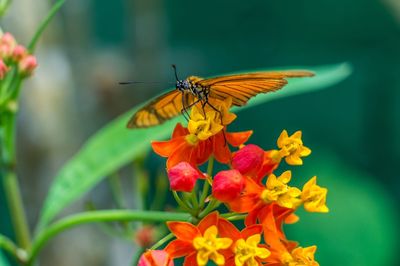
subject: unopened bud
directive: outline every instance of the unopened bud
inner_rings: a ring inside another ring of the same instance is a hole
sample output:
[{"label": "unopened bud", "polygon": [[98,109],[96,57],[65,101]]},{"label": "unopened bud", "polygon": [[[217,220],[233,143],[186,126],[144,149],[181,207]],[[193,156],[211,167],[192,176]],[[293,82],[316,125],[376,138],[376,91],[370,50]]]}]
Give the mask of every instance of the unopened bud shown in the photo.
[{"label": "unopened bud", "polygon": [[254,175],[258,173],[261,168],[263,164],[264,158],[264,150],[259,147],[258,145],[248,144],[235,153],[232,159],[232,167],[237,170],[244,175]]},{"label": "unopened bud", "polygon": [[31,55],[26,55],[19,63],[19,70],[22,75],[27,76],[31,75],[34,70],[37,66],[37,61],[35,56]]},{"label": "unopened bud", "polygon": [[181,162],[168,170],[168,177],[170,182],[170,186],[171,190],[177,191],[190,192],[192,191],[198,178],[200,177],[200,173],[188,163],[186,162]]},{"label": "unopened bud", "polygon": [[212,195],[217,199],[222,202],[228,202],[233,200],[239,196],[243,190],[245,186],[245,182],[244,178],[238,170],[232,169],[234,170],[221,171],[214,177],[212,185]]},{"label": "unopened bud", "polygon": [[27,56],[27,51],[25,47],[21,45],[17,45],[14,49],[12,53],[12,58],[15,62],[19,62],[20,61],[25,57]]}]

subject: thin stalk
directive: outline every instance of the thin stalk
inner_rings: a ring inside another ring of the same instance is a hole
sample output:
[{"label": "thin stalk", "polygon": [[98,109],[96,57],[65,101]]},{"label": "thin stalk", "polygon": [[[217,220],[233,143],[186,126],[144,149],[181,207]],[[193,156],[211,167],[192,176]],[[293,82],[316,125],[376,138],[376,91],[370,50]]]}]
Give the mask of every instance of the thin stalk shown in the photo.
[{"label": "thin stalk", "polygon": [[30,248],[30,235],[21,195],[21,194],[17,177],[15,170],[16,166],[15,147],[15,113],[7,112],[2,114],[0,123],[2,132],[0,141],[2,145],[1,149],[1,170],[5,194],[10,212],[13,226],[18,244],[21,248],[26,249]]},{"label": "thin stalk", "polygon": [[40,37],[48,25],[49,23],[53,18],[65,2],[65,0],[59,0],[53,5],[51,9],[47,15],[43,20],[35,33],[28,46],[28,50],[32,53],[33,52]]},{"label": "thin stalk", "polygon": [[149,249],[154,250],[161,246],[173,238],[174,238],[174,235],[171,233],[170,233],[164,237],[156,243]]},{"label": "thin stalk", "polygon": [[70,228],[83,224],[95,222],[131,221],[159,222],[174,221],[187,221],[190,217],[190,215],[183,213],[160,212],[140,211],[111,210],[106,210],[102,211],[85,212],[69,216],[58,221],[41,231],[34,240],[29,255],[27,265],[32,265],[34,262],[39,252],[49,240],[58,234]]},{"label": "thin stalk", "polygon": [[[208,180],[205,180],[204,182],[202,194],[201,195],[199,205],[200,203],[200,209],[202,209],[204,207],[206,198],[207,198],[210,186]],[[209,178],[211,178],[213,172],[214,158],[215,157],[211,156],[208,162],[207,169],[207,179]]]},{"label": "thin stalk", "polygon": [[7,236],[0,235],[0,249],[7,251],[7,252],[18,260],[22,262],[26,261],[26,253],[25,251],[18,248],[13,241],[6,237]]}]

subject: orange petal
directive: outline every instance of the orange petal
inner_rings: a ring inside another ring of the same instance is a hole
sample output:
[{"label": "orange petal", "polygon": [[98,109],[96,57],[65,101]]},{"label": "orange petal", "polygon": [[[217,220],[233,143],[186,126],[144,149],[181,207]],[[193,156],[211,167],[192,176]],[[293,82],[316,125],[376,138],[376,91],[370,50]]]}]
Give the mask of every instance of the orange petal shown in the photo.
[{"label": "orange petal", "polygon": [[218,224],[219,214],[217,211],[215,211],[209,214],[201,220],[197,226],[198,230],[203,234],[207,229],[213,225],[217,225]]},{"label": "orange petal", "polygon": [[165,248],[164,250],[169,254],[171,258],[178,258],[184,256],[186,256],[191,253],[195,250],[191,242],[190,242],[177,239],[168,244]]},{"label": "orange petal", "polygon": [[192,156],[191,155],[193,151],[193,147],[192,146],[185,143],[184,143],[180,146],[168,157],[167,162],[167,169],[170,169],[176,165],[181,162],[187,162],[192,165],[195,165],[195,161],[194,163],[192,159],[191,161]]},{"label": "orange petal", "polygon": [[241,234],[239,230],[230,222],[227,220],[223,218],[220,218],[218,222],[218,233],[220,237],[230,238],[231,239],[232,239],[234,243],[236,240],[241,238]]},{"label": "orange petal", "polygon": [[178,148],[185,142],[184,137],[180,137],[182,138],[178,138],[172,139],[168,141],[153,141],[151,144],[154,151],[154,152],[163,157],[167,157],[169,156]]},{"label": "orange petal", "polygon": [[213,153],[215,157],[215,158],[218,162],[226,164],[230,162],[231,158],[231,153],[229,149],[228,145],[225,141],[222,131],[221,132],[214,136],[213,137]]},{"label": "orange petal", "polygon": [[255,224],[250,226],[249,226],[243,229],[241,233],[242,237],[242,238],[246,239],[251,236],[253,235],[260,234],[262,233],[263,229],[261,224]]},{"label": "orange petal", "polygon": [[184,261],[183,266],[195,266],[199,265],[197,263],[196,254],[198,253],[194,252],[193,253],[187,256],[186,257]]},{"label": "orange petal", "polygon": [[178,239],[186,241],[191,242],[195,237],[200,235],[200,233],[196,226],[192,225],[191,223],[183,222],[167,222],[167,225],[169,229]]},{"label": "orange petal", "polygon": [[253,132],[251,129],[250,131],[226,133],[226,138],[229,144],[235,147],[237,147],[241,145],[247,141],[249,139]]},{"label": "orange petal", "polygon": [[250,212],[256,208],[257,207],[260,200],[259,195],[255,194],[245,194],[228,203],[230,209],[236,212],[241,213],[246,213]]},{"label": "orange petal", "polygon": [[180,136],[184,136],[188,134],[190,132],[185,128],[179,123],[178,122],[174,129],[172,136],[172,138],[176,138]]}]

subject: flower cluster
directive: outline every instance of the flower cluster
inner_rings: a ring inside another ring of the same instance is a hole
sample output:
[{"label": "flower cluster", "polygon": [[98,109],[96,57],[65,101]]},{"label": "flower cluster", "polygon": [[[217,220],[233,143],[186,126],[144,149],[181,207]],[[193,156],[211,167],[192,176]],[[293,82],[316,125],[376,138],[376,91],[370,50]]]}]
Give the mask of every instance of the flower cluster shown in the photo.
[{"label": "flower cluster", "polygon": [[[170,221],[166,224],[176,239],[172,241],[162,250],[149,250],[142,255],[139,265],[173,265],[176,258],[184,257],[184,265],[206,265],[210,261],[217,265],[253,266],[260,265],[286,265],[291,266],[318,265],[314,258],[316,246],[302,247],[296,242],[288,240],[283,230],[283,225],[297,222],[299,218],[294,212],[302,205],[307,212],[329,212],[326,203],[327,189],[317,185],[317,176],[312,177],[301,189],[289,185],[292,175],[290,169],[277,175],[276,171],[283,161],[288,165],[303,165],[303,157],[309,156],[312,151],[303,144],[301,130],[289,135],[285,129],[279,136],[276,149],[265,150],[255,144],[246,144],[253,131],[230,133],[226,127],[237,117],[229,111],[232,101],[228,99],[224,101],[213,101],[206,105],[192,106],[187,128],[178,123],[169,141],[152,142],[153,151],[167,159],[167,170],[171,189],[181,208],[191,213],[193,220],[189,222]],[[213,175],[212,169],[214,159],[228,168]],[[243,230],[240,230],[228,220],[244,220]],[[216,209],[222,202],[230,212],[221,215]],[[207,174],[201,171],[201,165],[208,161]],[[201,179],[203,183],[201,192],[198,184]],[[182,197],[177,193],[182,192]]]},{"label": "flower cluster", "polygon": [[14,66],[22,76],[27,76],[31,75],[33,71],[37,66],[37,62],[35,56],[29,53],[27,49],[23,46],[17,43],[13,35],[7,32],[0,36],[0,80],[4,79],[7,74]]}]

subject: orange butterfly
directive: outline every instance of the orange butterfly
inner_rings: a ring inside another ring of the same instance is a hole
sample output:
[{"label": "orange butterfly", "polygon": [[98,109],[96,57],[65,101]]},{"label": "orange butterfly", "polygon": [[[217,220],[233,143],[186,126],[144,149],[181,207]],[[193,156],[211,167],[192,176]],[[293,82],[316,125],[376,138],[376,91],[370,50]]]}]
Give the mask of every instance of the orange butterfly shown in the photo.
[{"label": "orange butterfly", "polygon": [[179,79],[176,72],[176,67],[173,65],[175,71],[176,83],[176,89],[166,93],[156,98],[143,107],[134,114],[129,121],[127,127],[130,128],[141,128],[155,126],[160,124],[180,114],[185,114],[190,107],[200,102],[203,107],[208,104],[212,109],[213,107],[209,102],[209,98],[223,100],[229,97],[232,97],[232,104],[236,106],[242,106],[246,104],[249,99],[260,93],[265,93],[281,89],[288,81],[284,78],[299,77],[310,77],[314,75],[312,72],[300,70],[292,71],[261,72],[242,74],[230,75],[206,79],[194,76],[191,76],[183,80]]}]

